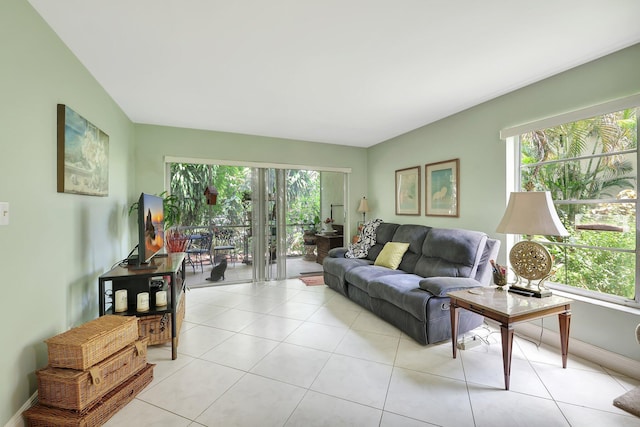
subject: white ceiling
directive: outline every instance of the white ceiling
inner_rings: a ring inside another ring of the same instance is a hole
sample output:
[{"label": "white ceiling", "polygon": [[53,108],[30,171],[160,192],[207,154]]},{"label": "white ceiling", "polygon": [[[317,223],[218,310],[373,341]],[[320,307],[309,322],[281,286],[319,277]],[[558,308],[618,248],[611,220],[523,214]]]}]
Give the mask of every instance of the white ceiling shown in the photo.
[{"label": "white ceiling", "polygon": [[640,0],[170,0],[28,0],[133,122],[250,134],[367,147],[576,66],[640,42]]}]

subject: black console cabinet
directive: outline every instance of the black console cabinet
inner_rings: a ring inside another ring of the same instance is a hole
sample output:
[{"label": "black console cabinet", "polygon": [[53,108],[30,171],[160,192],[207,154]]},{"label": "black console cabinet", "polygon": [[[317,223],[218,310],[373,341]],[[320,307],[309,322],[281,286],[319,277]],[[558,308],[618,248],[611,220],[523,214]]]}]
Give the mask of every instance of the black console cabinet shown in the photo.
[{"label": "black console cabinet", "polygon": [[[178,331],[177,326],[177,309],[180,302],[180,298],[184,297],[185,281],[185,253],[172,253],[165,256],[157,256],[152,259],[148,269],[136,269],[135,267],[117,266],[99,277],[99,316],[107,314],[145,316],[171,313],[172,360],[177,358]],[[128,307],[125,312],[114,313],[114,303],[115,291],[126,288],[127,292]],[[137,294],[142,292],[149,292],[149,310],[144,312],[136,311]],[[167,290],[167,305],[162,307],[156,307],[155,294],[158,290]]]}]

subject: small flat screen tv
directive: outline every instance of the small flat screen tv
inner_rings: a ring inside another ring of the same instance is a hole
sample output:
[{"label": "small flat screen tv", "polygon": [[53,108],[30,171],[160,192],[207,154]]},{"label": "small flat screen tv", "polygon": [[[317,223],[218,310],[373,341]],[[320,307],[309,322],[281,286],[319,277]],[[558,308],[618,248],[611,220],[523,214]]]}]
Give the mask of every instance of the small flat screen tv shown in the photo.
[{"label": "small flat screen tv", "polygon": [[151,268],[150,259],[164,248],[164,217],[163,200],[161,197],[144,193],[141,193],[138,203],[138,255],[137,268]]}]

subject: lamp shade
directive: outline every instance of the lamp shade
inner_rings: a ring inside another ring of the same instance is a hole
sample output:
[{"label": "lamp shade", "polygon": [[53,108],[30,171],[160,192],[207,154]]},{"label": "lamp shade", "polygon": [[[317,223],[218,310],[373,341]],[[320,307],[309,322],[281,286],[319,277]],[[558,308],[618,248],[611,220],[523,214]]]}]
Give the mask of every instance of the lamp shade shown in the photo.
[{"label": "lamp shade", "polygon": [[553,204],[550,193],[546,191],[544,192],[512,192],[504,215],[497,227],[496,232],[507,234],[540,235],[568,236],[569,234],[561,222]]},{"label": "lamp shade", "polygon": [[369,208],[367,200],[364,196],[360,201],[359,208],[358,206],[357,212],[362,213],[364,213],[369,212]]}]

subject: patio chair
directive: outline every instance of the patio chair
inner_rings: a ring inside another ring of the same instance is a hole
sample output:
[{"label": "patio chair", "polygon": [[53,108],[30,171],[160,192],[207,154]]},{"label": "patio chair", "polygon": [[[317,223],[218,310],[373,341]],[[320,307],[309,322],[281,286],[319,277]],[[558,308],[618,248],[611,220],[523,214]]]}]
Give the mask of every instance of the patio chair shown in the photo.
[{"label": "patio chair", "polygon": [[201,268],[201,272],[203,272],[203,258],[208,255],[209,261],[213,266],[213,261],[211,253],[212,241],[212,234],[207,232],[203,232],[201,233],[190,236],[188,246],[186,251],[187,257],[187,263],[191,264],[191,265],[195,274],[195,263],[199,262]]},{"label": "patio chair", "polygon": [[223,253],[225,257],[227,252],[234,266],[237,255],[233,230],[227,229],[216,229],[214,233],[215,237],[215,245],[213,246],[214,262],[217,262],[219,253]]}]

